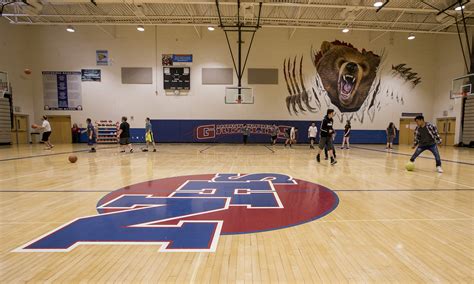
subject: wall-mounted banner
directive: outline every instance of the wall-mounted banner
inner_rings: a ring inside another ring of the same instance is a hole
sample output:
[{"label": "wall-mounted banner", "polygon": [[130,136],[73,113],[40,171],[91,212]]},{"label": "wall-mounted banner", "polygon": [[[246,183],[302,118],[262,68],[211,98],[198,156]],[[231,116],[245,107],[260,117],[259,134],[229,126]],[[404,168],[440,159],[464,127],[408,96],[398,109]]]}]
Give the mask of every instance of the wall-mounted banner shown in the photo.
[{"label": "wall-mounted banner", "polygon": [[96,50],[96,62],[98,66],[105,66],[109,65],[109,60],[108,51],[106,50]]},{"label": "wall-mounted banner", "polygon": [[101,70],[99,69],[83,69],[81,70],[82,74],[82,81],[86,81],[101,82]]},{"label": "wall-mounted banner", "polygon": [[75,71],[69,72],[47,71],[43,71],[43,84],[44,106],[44,110],[82,110],[81,78],[81,72]]},{"label": "wall-mounted banner", "polygon": [[[272,132],[272,125],[275,123],[279,131],[277,137],[280,144],[284,142],[286,138],[285,134],[287,129],[293,126],[298,128],[297,139],[298,143],[308,143],[308,129],[312,122],[315,122],[319,132],[321,121],[298,121],[276,120],[159,120],[151,119],[155,140],[164,143],[184,142],[225,143],[242,143],[242,125],[246,124],[250,131],[250,135],[248,139],[249,143],[270,143]],[[351,143],[356,144],[382,144],[386,142],[386,133],[385,129],[377,130],[352,129],[351,132]],[[344,129],[336,129],[335,143],[341,143],[343,137]],[[395,144],[398,144],[398,137],[395,138]],[[144,130],[140,130],[137,134],[144,133]],[[319,141],[319,133],[317,138]]]},{"label": "wall-mounted banner", "polygon": [[192,54],[162,54],[162,65],[165,66],[181,65],[185,65],[189,63],[192,63],[193,59],[193,58]]}]

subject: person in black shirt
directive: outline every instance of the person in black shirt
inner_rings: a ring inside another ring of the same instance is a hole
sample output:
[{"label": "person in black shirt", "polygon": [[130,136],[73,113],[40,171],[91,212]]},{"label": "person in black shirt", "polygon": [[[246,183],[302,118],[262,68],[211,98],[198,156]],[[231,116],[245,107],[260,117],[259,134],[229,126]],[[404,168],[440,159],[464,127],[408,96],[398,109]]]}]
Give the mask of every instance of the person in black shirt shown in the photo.
[{"label": "person in black shirt", "polygon": [[334,152],[332,151],[334,148],[333,143],[332,136],[334,132],[333,125],[333,121],[332,117],[334,116],[334,110],[332,109],[328,109],[327,114],[324,118],[321,127],[320,135],[321,137],[319,145],[318,153],[317,154],[316,159],[319,164],[320,160],[320,154],[322,150],[326,147],[327,147],[331,157],[331,165],[333,165],[337,163],[337,162],[334,156]]},{"label": "person in black shirt", "polygon": [[130,140],[130,126],[127,121],[127,117],[123,116],[125,117],[122,117],[122,122],[120,125],[119,130],[117,133],[117,138],[119,138],[119,141],[121,152],[125,152],[126,147],[128,146],[130,153],[133,153],[133,149]]},{"label": "person in black shirt", "polygon": [[349,142],[351,129],[351,125],[350,120],[347,120],[344,130],[343,142],[341,148],[342,149],[344,149],[344,145],[346,149],[349,149]]}]

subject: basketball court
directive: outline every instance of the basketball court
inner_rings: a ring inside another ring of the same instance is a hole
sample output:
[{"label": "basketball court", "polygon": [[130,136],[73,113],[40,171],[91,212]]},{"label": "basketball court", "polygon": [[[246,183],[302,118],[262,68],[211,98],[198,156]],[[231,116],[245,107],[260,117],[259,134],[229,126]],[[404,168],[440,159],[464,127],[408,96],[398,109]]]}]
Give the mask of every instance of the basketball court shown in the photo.
[{"label": "basketball court", "polygon": [[[470,1],[224,1],[47,1],[1,1],[0,38],[0,283],[251,283],[434,283],[472,283],[474,279],[474,107],[471,29],[474,6]],[[311,122],[318,128],[314,150],[310,148]],[[351,141],[347,148],[340,147],[344,137]],[[429,150],[413,156],[420,149]]]}]

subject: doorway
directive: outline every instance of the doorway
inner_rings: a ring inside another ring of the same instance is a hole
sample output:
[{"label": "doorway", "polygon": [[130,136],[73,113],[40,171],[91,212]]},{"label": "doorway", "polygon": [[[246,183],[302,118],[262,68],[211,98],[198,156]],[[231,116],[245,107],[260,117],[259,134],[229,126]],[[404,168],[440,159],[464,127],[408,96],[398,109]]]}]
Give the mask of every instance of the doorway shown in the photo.
[{"label": "doorway", "polygon": [[414,131],[416,127],[416,123],[413,118],[402,118],[400,119],[399,140],[399,144],[404,145],[413,145],[414,141]]},{"label": "doorway", "polygon": [[12,139],[12,144],[28,144],[29,142],[28,131],[29,131],[28,120],[29,122],[28,115],[14,114],[13,118]]},{"label": "doorway", "polygon": [[454,145],[456,118],[438,118],[437,121],[437,126],[439,134],[443,142],[439,145],[446,146],[452,146]]},{"label": "doorway", "polygon": [[48,120],[50,123],[52,130],[51,136],[50,139],[51,143],[66,144],[72,143],[71,122],[71,117],[69,116],[59,116],[53,115],[55,116],[49,116],[48,114]]}]

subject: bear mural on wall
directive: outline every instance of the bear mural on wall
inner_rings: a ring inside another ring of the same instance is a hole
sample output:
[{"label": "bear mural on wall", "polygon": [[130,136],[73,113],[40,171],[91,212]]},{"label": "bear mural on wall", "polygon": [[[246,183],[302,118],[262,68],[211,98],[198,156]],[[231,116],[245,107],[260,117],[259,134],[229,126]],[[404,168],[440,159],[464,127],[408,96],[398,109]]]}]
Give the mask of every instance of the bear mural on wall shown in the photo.
[{"label": "bear mural on wall", "polygon": [[369,94],[369,91],[374,81],[380,62],[380,56],[370,51],[368,53],[364,48],[361,52],[351,45],[337,41],[331,43],[324,41],[321,46],[321,50],[314,57],[314,64],[323,86],[327,92],[332,103],[342,112],[353,112],[359,110]]},{"label": "bear mural on wall", "polygon": [[[384,52],[377,53],[363,49],[359,50],[351,44],[336,40],[332,42],[324,41],[321,45],[320,50],[316,51],[311,48],[311,55],[312,63],[315,68],[315,74],[308,77],[303,77],[303,56],[298,60],[297,56],[285,59],[283,63],[284,76],[288,93],[285,101],[289,114],[297,114],[308,111],[314,113],[319,112],[326,101],[327,107],[336,108],[336,113],[341,121],[355,117],[362,123],[366,112],[373,122],[375,112],[381,110],[383,102],[379,99],[383,96],[399,104],[404,104],[403,94],[399,92],[396,85],[385,84],[386,86],[381,87],[381,70],[384,66]],[[419,75],[403,64],[391,66],[391,76],[400,78],[406,82],[411,82],[413,88],[422,80],[418,77],[412,79],[409,75]],[[400,73],[407,70],[412,72],[406,76]]]}]

